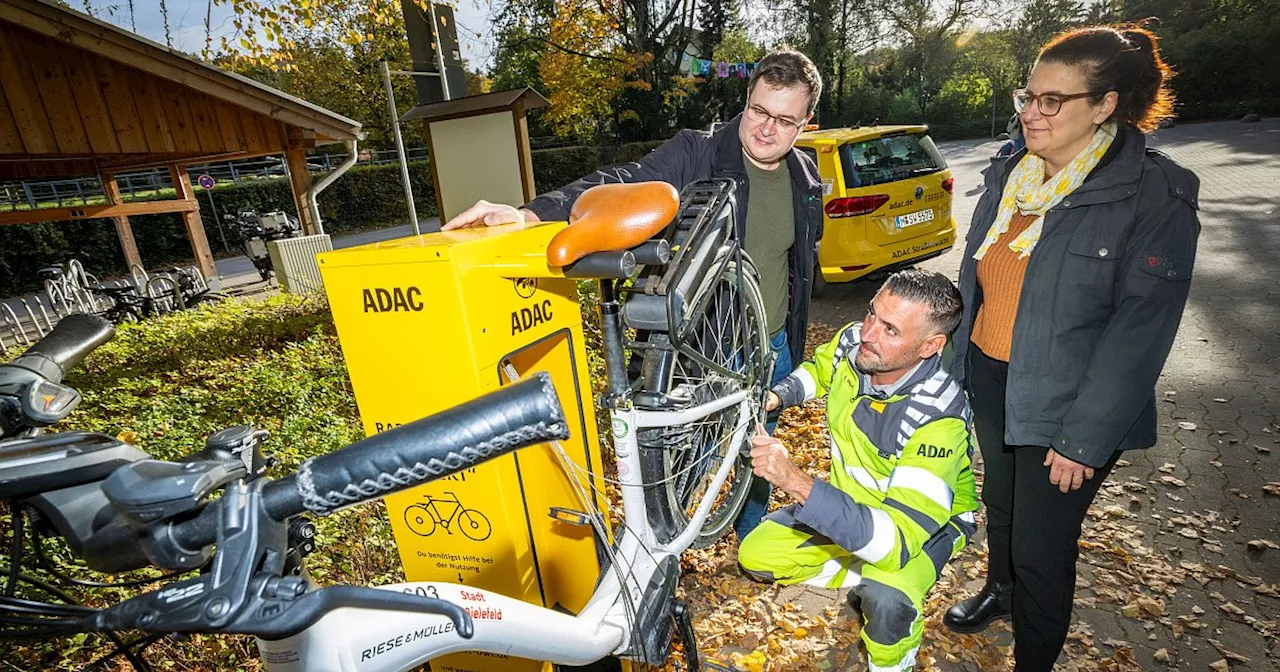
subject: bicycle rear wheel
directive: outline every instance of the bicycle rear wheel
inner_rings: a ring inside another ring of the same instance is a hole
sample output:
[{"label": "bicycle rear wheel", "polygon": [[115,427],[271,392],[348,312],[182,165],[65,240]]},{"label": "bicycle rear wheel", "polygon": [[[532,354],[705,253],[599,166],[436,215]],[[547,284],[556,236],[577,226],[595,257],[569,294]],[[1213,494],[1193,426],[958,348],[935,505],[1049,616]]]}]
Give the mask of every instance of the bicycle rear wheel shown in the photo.
[{"label": "bicycle rear wheel", "polygon": [[[764,312],[754,269],[731,262],[712,265],[722,269],[702,282],[684,319],[683,337],[666,350],[650,350],[646,355],[647,376],[659,379],[656,386],[674,406],[684,408],[695,406],[742,391],[747,391],[748,411],[735,404],[687,425],[643,430],[640,435],[642,470],[652,525],[664,543],[678,536],[688,527],[726,453],[735,455],[735,462],[692,546],[696,549],[712,544],[729,530],[745,502],[751,475],[750,459],[745,454],[767,390],[767,374],[770,351],[766,333]],[[671,343],[668,334],[651,334],[650,344]],[[745,429],[737,443],[732,438],[739,428]]]}]

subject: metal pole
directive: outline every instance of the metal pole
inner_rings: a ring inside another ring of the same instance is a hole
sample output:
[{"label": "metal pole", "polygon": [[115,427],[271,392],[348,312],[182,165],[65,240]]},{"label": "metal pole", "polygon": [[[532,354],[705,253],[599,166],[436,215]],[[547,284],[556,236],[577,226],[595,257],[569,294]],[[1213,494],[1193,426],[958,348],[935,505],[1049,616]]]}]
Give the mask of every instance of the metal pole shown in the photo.
[{"label": "metal pole", "polygon": [[226,240],[222,222],[219,218],[215,203],[212,194],[212,190],[205,190],[209,201],[214,223],[218,230],[222,244],[224,248],[224,252],[229,253],[229,247]]},{"label": "metal pole", "polygon": [[415,235],[420,235],[420,230],[416,212],[408,168],[398,118],[388,63],[381,60],[380,65],[384,86],[387,95],[388,105],[401,172],[410,221]]},{"label": "metal pole", "polygon": [[440,34],[438,20],[434,8],[434,2],[428,2],[432,24],[432,37],[433,35],[437,62],[437,66],[441,83],[443,98],[446,101],[451,100],[449,87],[443,54],[442,40]]},{"label": "metal pole", "polygon": [[992,88],[992,118],[991,133],[990,137],[994,138],[996,134],[995,130],[996,128],[996,98],[997,100],[996,84],[994,79],[991,80]]}]

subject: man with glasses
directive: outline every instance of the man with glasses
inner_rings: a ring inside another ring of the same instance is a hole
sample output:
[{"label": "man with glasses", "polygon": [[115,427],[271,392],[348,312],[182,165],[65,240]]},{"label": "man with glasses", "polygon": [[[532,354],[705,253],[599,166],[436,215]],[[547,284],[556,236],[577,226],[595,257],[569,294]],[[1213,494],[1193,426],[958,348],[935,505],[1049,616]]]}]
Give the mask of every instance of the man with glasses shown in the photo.
[{"label": "man with glasses", "polygon": [[[692,182],[717,176],[736,180],[737,232],[759,273],[771,347],[776,356],[773,382],[791,372],[793,364],[802,360],[818,241],[822,233],[822,189],[815,163],[793,147],[796,139],[813,114],[822,90],[821,78],[813,62],[801,52],[786,50],[769,54],[760,61],[748,84],[748,98],[743,112],[712,133],[684,130],[636,163],[598,171],[555,191],[545,193],[519,208],[481,201],[444,224],[444,230],[473,226],[526,222],[566,220],[575,200],[590,187],[605,183],[665,181],[680,189]],[[735,528],[741,540],[758,524],[765,514],[770,491],[769,482],[757,478]]]}]

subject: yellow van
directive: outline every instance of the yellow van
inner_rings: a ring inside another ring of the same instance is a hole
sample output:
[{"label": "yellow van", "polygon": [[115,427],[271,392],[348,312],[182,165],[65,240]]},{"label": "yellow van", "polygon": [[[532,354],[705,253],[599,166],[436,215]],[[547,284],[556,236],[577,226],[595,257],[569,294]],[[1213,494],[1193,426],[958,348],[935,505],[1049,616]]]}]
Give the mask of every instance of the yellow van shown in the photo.
[{"label": "yellow van", "polygon": [[956,225],[952,215],[953,176],[924,125],[805,130],[795,144],[816,161],[824,189],[825,232],[819,246],[818,263],[821,274],[815,274],[815,293],[825,283],[848,282],[874,273],[882,274],[944,254],[956,243]]}]

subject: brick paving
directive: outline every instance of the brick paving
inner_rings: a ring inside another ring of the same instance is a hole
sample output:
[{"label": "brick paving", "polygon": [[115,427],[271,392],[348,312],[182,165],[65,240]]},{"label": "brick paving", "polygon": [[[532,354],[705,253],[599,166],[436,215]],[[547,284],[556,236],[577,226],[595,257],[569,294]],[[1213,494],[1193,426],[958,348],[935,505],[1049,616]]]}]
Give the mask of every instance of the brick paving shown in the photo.
[{"label": "brick paving", "polygon": [[[1280,246],[1280,118],[1255,123],[1221,122],[1177,126],[1159,131],[1151,141],[1201,178],[1201,234],[1190,299],[1171,355],[1159,382],[1160,440],[1151,450],[1129,453],[1107,483],[1116,497],[1099,497],[1098,506],[1114,500],[1126,506],[1107,510],[1134,548],[1151,550],[1152,556],[1134,557],[1135,568],[1171,567],[1177,581],[1161,594],[1161,614],[1142,619],[1126,616],[1123,603],[1109,599],[1117,575],[1114,564],[1093,565],[1095,553],[1082,556],[1073,641],[1073,669],[1100,669],[1079,656],[1110,656],[1117,648],[1131,647],[1133,662],[1142,669],[1204,670],[1226,657],[1210,640],[1250,661],[1227,660],[1233,670],[1280,670],[1280,644],[1275,636],[1280,600],[1254,589],[1259,578],[1264,585],[1280,583],[1280,549],[1250,548],[1248,542],[1261,539],[1280,544],[1280,496],[1265,493],[1263,485],[1280,480]],[[981,191],[981,172],[999,143],[964,142],[942,145],[956,178],[955,214],[962,240]],[[869,282],[833,286],[814,306],[812,320],[833,328],[859,318],[876,285]],[[794,588],[788,598],[816,609],[840,604],[839,596],[823,591]],[[958,250],[922,265],[957,278]],[[972,662],[941,663],[941,669],[979,669]],[[999,646],[1010,643],[1007,631],[990,640]],[[981,576],[964,582],[971,591],[981,585]]]}]

